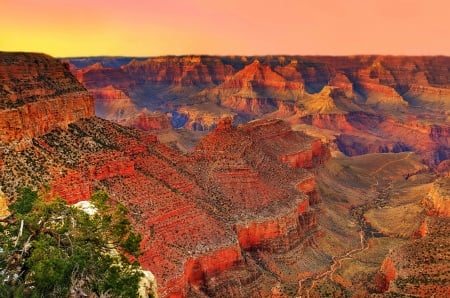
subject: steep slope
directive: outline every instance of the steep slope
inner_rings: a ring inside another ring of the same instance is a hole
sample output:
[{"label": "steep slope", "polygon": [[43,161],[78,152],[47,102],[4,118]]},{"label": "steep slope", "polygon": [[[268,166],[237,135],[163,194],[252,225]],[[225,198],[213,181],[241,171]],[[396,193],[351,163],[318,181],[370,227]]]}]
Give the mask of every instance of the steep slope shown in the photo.
[{"label": "steep slope", "polygon": [[274,71],[270,67],[259,62],[259,60],[254,60],[252,63],[246,66],[241,70],[228,78],[224,83],[211,90],[207,90],[205,95],[212,101],[217,101],[222,106],[227,107],[243,115],[255,116],[259,116],[276,110],[281,101],[288,99],[293,102],[303,94],[304,87],[300,76],[296,76],[285,69],[278,69],[289,77],[293,78],[293,80],[288,80]]},{"label": "steep slope", "polygon": [[24,53],[0,53],[0,142],[6,142],[34,137],[45,133],[57,128],[64,128],[70,123],[79,119],[94,116],[93,98],[72,76],[67,66],[62,64],[46,55],[32,55]]}]

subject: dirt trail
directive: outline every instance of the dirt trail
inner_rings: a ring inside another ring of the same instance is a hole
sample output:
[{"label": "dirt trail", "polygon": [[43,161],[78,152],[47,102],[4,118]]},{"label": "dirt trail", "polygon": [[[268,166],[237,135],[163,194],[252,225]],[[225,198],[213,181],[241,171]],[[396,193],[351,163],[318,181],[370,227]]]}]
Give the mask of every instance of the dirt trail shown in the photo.
[{"label": "dirt trail", "polygon": [[[363,221],[359,221],[361,229],[359,233],[360,237],[360,247],[351,250],[344,254],[340,256],[336,256],[332,257],[332,263],[326,271],[316,274],[312,276],[303,278],[299,282],[299,293],[304,292],[307,298],[309,298],[311,290],[321,281],[326,279],[330,279],[331,281],[335,281],[334,276],[336,270],[340,269],[342,265],[343,261],[347,260],[352,259],[353,255],[368,249],[368,243],[365,234],[365,228]],[[388,166],[397,162],[409,159],[413,152],[408,152],[406,156],[400,159],[390,161],[385,163],[370,174],[375,177],[375,181],[371,187],[372,191],[376,191],[377,187],[379,184],[378,177],[376,177],[376,173],[377,174]],[[312,280],[311,285],[303,292],[301,285],[308,280]],[[303,297],[301,294],[296,297]]]},{"label": "dirt trail", "polygon": [[[333,276],[336,270],[342,266],[342,262],[347,259],[351,259],[354,254],[361,252],[368,249],[368,245],[364,235],[365,234],[363,230],[359,231],[360,239],[360,247],[353,249],[349,251],[343,255],[339,256],[335,256],[332,258],[333,262],[330,266],[328,270],[312,277],[308,277],[303,279],[299,281],[299,285],[308,280],[308,279],[312,279],[312,283],[306,290],[306,297],[309,298],[310,296],[310,292],[317,284],[319,282],[327,278],[334,282],[334,278]],[[296,297],[302,297],[301,295]]]},{"label": "dirt trail", "polygon": [[387,166],[394,163],[405,160],[410,158],[411,154],[413,154],[413,152],[408,152],[406,156],[400,159],[390,161],[386,163],[381,166],[376,170],[373,172],[373,176],[374,175],[378,173],[382,170]]}]

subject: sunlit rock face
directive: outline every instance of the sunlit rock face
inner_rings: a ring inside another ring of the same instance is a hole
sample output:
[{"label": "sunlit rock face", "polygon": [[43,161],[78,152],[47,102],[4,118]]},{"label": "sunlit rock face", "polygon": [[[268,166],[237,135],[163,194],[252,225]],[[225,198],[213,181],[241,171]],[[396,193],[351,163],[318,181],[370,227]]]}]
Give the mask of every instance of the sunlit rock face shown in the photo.
[{"label": "sunlit rock face", "polygon": [[10,53],[0,53],[0,141],[5,142],[38,136],[42,135],[56,128],[67,128],[68,124],[83,118],[94,117],[93,98],[76,80],[70,72],[68,67],[48,56],[40,54]]},{"label": "sunlit rock face", "polygon": [[429,213],[434,215],[448,217],[450,216],[450,177],[441,177],[433,183],[433,185],[427,197],[424,202],[428,208]]}]

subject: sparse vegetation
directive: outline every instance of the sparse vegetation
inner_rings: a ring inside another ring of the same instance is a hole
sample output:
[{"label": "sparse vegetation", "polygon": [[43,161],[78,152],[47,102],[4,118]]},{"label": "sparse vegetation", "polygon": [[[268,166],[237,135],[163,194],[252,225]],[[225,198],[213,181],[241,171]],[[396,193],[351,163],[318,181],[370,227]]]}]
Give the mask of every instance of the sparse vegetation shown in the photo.
[{"label": "sparse vegetation", "polygon": [[138,255],[141,238],[130,230],[130,223],[126,217],[127,211],[122,205],[113,203],[104,191],[97,192],[90,199],[97,212],[92,215],[68,205],[61,198],[50,199],[45,193],[41,195],[29,188],[21,189],[18,199],[10,207],[12,214],[0,227],[0,297],[66,297],[69,293],[73,294],[109,297],[136,297],[139,281],[142,274],[138,269],[138,265],[130,262],[123,254]]}]

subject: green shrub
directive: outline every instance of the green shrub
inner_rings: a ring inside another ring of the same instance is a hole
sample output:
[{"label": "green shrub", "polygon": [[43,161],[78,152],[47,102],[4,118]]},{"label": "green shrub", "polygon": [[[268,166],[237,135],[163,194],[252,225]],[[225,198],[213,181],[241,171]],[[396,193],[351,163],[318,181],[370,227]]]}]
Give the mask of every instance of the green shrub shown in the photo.
[{"label": "green shrub", "polygon": [[[36,192],[27,187],[20,191],[20,196],[10,208],[15,211],[13,222],[0,228],[0,269],[0,297],[67,297],[71,289],[77,288],[84,292],[99,296],[106,293],[113,297],[137,297],[138,284],[142,275],[137,264],[132,264],[124,257],[123,252],[138,255],[141,236],[132,232],[130,222],[126,217],[127,211],[122,205],[113,203],[105,192],[97,192],[92,196],[91,201],[97,209],[97,213],[90,216],[78,209],[68,205],[58,198],[47,202]],[[21,224],[23,228],[20,235]],[[120,255],[115,255],[116,250]]]}]

